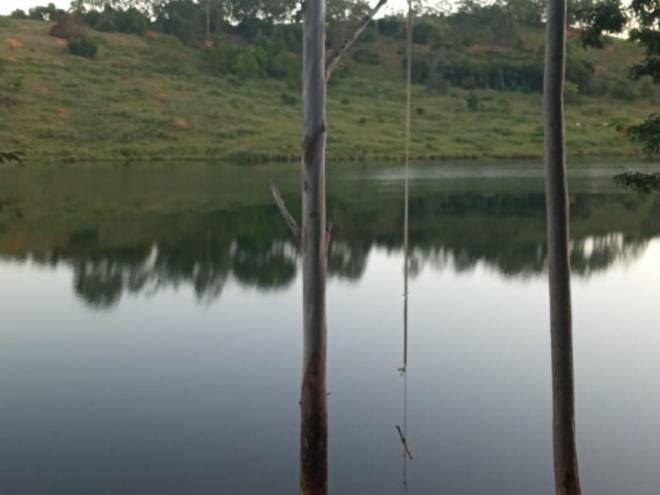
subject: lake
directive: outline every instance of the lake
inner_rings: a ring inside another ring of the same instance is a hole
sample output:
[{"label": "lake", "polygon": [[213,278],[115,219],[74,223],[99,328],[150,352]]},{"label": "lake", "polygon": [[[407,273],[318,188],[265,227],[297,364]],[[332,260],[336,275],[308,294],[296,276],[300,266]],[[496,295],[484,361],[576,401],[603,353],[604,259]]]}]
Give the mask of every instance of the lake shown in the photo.
[{"label": "lake", "polygon": [[[301,210],[297,166],[164,166],[5,169],[0,172],[0,393],[0,493],[9,495],[292,494],[298,490],[299,395],[302,349],[300,264],[296,247],[269,193],[269,181],[277,183],[296,218]],[[542,164],[538,163],[464,163],[414,165],[411,169],[408,372],[401,375],[403,344],[403,175],[400,165],[328,165],[328,214],[334,226],[329,256],[328,310],[329,484],[332,494],[397,494],[406,489],[410,494],[553,494],[550,351]],[[603,495],[657,495],[660,491],[660,304],[660,196],[623,191],[611,178],[625,166],[650,171],[651,164],[593,161],[570,164],[577,443],[583,493]],[[405,427],[413,460],[404,461],[397,425]]]}]

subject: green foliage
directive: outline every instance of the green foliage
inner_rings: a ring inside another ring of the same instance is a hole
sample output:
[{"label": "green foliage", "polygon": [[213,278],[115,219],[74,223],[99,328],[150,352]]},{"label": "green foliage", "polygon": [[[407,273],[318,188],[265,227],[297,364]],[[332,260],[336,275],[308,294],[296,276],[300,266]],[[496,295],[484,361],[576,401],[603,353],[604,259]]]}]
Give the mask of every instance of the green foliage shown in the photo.
[{"label": "green foliage", "polygon": [[577,13],[578,18],[585,26],[581,33],[581,39],[583,44],[588,47],[603,48],[602,32],[620,33],[623,30],[628,20],[626,15],[622,9],[620,0],[601,0],[590,7],[586,7]]},{"label": "green foliage", "polygon": [[260,65],[256,56],[252,50],[244,50],[238,53],[232,67],[233,73],[242,79],[252,78],[258,76],[260,72]]},{"label": "green foliage", "polygon": [[405,22],[401,16],[386,16],[376,21],[377,30],[382,36],[392,37],[401,39],[405,37],[405,31],[406,27]]},{"label": "green foliage", "polygon": [[298,102],[298,98],[297,98],[293,95],[289,93],[282,93],[280,96],[281,101],[284,105],[291,106],[296,105]]},{"label": "green foliage", "polygon": [[412,37],[413,43],[418,44],[426,45],[431,43],[433,39],[435,32],[435,26],[430,22],[424,20],[414,23],[412,33]]},{"label": "green foliage", "polygon": [[455,14],[448,17],[449,25],[453,28],[456,35],[461,38],[462,45],[468,46],[485,44],[510,45],[514,43],[517,38],[516,22],[513,15],[503,7],[497,4],[483,6],[471,2],[462,4],[461,10]]},{"label": "green foliage", "polygon": [[142,35],[146,33],[149,23],[148,19],[145,15],[135,8],[128,8],[127,10],[115,9],[106,4],[102,11],[92,10],[86,13],[84,17],[87,24],[91,27],[99,31],[106,32],[120,32],[130,34]]},{"label": "green foliage", "polygon": [[381,63],[380,57],[377,52],[364,48],[357,48],[352,54],[352,59],[359,63],[370,65],[377,65]]},{"label": "green foliage", "polygon": [[473,92],[470,92],[466,98],[467,109],[470,111],[474,112],[479,111],[480,107],[480,100],[477,94]]},{"label": "green foliage", "polygon": [[247,41],[254,41],[261,37],[268,37],[272,35],[274,28],[273,23],[270,21],[252,17],[249,17],[244,19],[238,24],[237,29],[238,34]]},{"label": "green foliage", "polygon": [[[12,114],[12,122],[0,126],[0,140],[6,149],[30,149],[33,161],[73,160],[78,161],[111,160],[125,156],[148,159],[191,157],[227,159],[242,157],[250,160],[289,159],[299,153],[300,55],[290,51],[286,39],[299,40],[301,26],[275,24],[272,37],[248,43],[229,32],[215,40],[214,48],[202,48],[196,36],[188,47],[171,36],[137,38],[118,34],[94,33],[100,52],[94,64],[76,63],[66,49],[57,50],[45,24],[7,19],[7,24],[0,26],[0,40],[15,36],[23,45],[11,52],[6,47],[0,56],[14,58],[0,77],[0,106]],[[437,48],[415,45],[415,58],[433,70],[422,72],[423,85],[413,85],[413,102],[425,112],[415,116],[417,124],[411,151],[415,157],[538,157],[542,152],[542,131],[538,132],[541,93],[527,91],[518,83],[496,92],[499,74],[495,73],[492,81],[468,90],[447,81],[435,68],[439,61],[464,57],[486,63],[509,61],[515,66],[543,58],[538,48],[543,36],[541,29],[530,28],[520,32],[527,48],[524,53],[511,47],[482,46],[465,49],[458,45]],[[380,54],[379,66],[359,64],[349,58],[331,80],[333,86],[328,93],[328,118],[336,128],[328,151],[334,160],[363,154],[368,158],[399,156],[403,145],[400,131],[404,73],[398,53],[405,45],[400,39],[378,35],[375,44],[357,46]],[[612,99],[609,94],[580,99],[580,105],[567,105],[567,137],[570,153],[589,155],[633,155],[637,148],[621,133],[614,132],[615,122],[625,128],[644,119],[652,106],[650,99],[637,102]],[[635,46],[614,39],[611,53],[573,51],[568,62],[585,60],[603,70],[601,79],[609,85],[625,78],[624,61],[639,56]],[[252,61],[228,55],[210,60],[224,46],[250,52]],[[478,112],[466,111],[466,98],[471,90],[479,99]],[[441,20],[431,20],[438,29],[449,25]],[[24,82],[19,92],[11,87],[22,78]],[[281,60],[289,61],[292,69],[283,71]],[[366,126],[358,122],[360,116],[366,117]],[[639,94],[637,83],[628,83]],[[255,75],[255,59],[259,68]]]},{"label": "green foliage", "polygon": [[564,93],[565,101],[569,103],[576,103],[579,99],[579,90],[578,85],[569,81],[566,81],[564,87]]},{"label": "green foliage", "polygon": [[29,18],[25,11],[21,9],[17,9],[13,11],[12,11],[10,15],[11,18],[21,20],[27,19]]},{"label": "green foliage", "polygon": [[545,7],[545,2],[541,0],[506,0],[504,7],[507,12],[511,14],[516,21],[529,25],[536,26],[541,26]]},{"label": "green foliage", "polygon": [[189,42],[193,40],[195,36],[201,34],[204,24],[204,18],[205,12],[202,6],[190,0],[173,0],[166,3],[159,4],[154,8],[155,18],[154,25],[156,29],[167,34],[170,34],[185,42]]},{"label": "green foliage", "polygon": [[53,3],[50,3],[46,6],[39,6],[29,9],[28,16],[31,20],[48,21],[55,21],[59,15],[65,14],[65,11],[56,7]]},{"label": "green foliage", "polygon": [[[582,38],[585,46],[603,47],[602,38],[603,33],[621,33],[628,28],[630,40],[644,48],[644,57],[643,61],[632,66],[629,74],[634,80],[647,75],[656,83],[660,83],[660,5],[658,0],[632,0],[629,6],[624,7],[619,0],[600,0],[582,12],[581,17],[586,25]],[[628,135],[635,142],[642,144],[644,150],[648,155],[657,154],[660,150],[660,117],[656,114],[652,114],[642,123],[628,128]],[[618,84],[613,90],[613,96],[621,96],[627,98],[633,93],[631,89]]]},{"label": "green foliage", "polygon": [[278,79],[293,79],[298,77],[300,73],[300,64],[298,58],[285,50],[280,46],[267,43],[259,45],[249,45],[225,43],[205,51],[206,64],[214,73],[235,75],[242,79],[266,76]]},{"label": "green foliage", "polygon": [[643,123],[629,127],[627,130],[628,135],[634,142],[642,144],[644,152],[649,156],[660,154],[660,114],[653,113]]},{"label": "green foliage", "polygon": [[630,100],[634,98],[635,94],[629,82],[622,80],[613,83],[610,89],[610,94],[613,98]]},{"label": "green foliage", "polygon": [[[431,67],[429,63],[426,59],[419,57],[413,57],[411,67],[411,78],[414,83],[423,83],[427,81],[431,73]],[[403,61],[405,67],[405,57]]]},{"label": "green foliage", "polygon": [[543,84],[543,62],[537,58],[526,55],[512,55],[505,53],[489,52],[477,55],[456,53],[446,57],[441,57],[436,67],[436,71],[452,85],[470,89],[482,88],[486,89],[515,90],[534,92],[542,92]]},{"label": "green foliage", "polygon": [[660,190],[660,174],[656,173],[648,173],[628,171],[615,175],[613,179],[617,184],[641,193],[649,193],[654,190],[656,191]]},{"label": "green foliage", "polygon": [[76,38],[69,39],[68,46],[70,53],[76,56],[93,59],[96,55],[98,50],[98,46],[96,42],[90,38],[84,37],[80,37]]}]

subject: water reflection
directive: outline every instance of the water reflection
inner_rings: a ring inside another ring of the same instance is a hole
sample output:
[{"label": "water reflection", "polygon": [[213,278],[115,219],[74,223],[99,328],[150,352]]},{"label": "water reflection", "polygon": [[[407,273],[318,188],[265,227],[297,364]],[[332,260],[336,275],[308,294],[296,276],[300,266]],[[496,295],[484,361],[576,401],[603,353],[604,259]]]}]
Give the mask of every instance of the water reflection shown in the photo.
[{"label": "water reflection", "polygon": [[[56,221],[42,210],[46,192],[41,191],[41,202],[35,206],[29,194],[8,194],[0,214],[0,256],[14,260],[32,259],[36,264],[71,266],[74,292],[92,308],[112,308],[125,294],[151,294],[165,287],[191,286],[200,302],[219,298],[228,279],[261,290],[285,288],[295,280],[299,269],[297,249],[259,177],[254,179],[266,192],[241,195],[230,203],[220,205],[199,192],[199,185],[190,184],[190,205],[185,209],[157,195],[138,201],[120,190],[112,191],[112,203],[98,204],[85,197],[83,188],[71,186],[65,196],[54,198]],[[481,264],[507,277],[534,277],[543,274],[546,264],[543,182],[534,182],[521,189],[516,181],[486,183],[477,180],[472,188],[463,186],[457,191],[447,190],[446,182],[437,180],[414,184],[409,202],[411,216],[409,266],[412,278],[425,269],[468,271]],[[573,186],[572,209],[573,240],[570,257],[575,276],[585,277],[619,263],[626,263],[643,254],[649,240],[660,234],[660,201],[654,196],[644,196],[613,190],[607,182],[587,181]],[[329,276],[358,281],[363,276],[372,249],[381,248],[389,252],[403,251],[401,228],[404,211],[398,191],[386,181],[373,182],[367,174],[330,188],[328,208],[335,227],[328,262]],[[127,212],[117,212],[117,205],[136,204]],[[298,204],[294,193],[289,193],[288,204]]]}]

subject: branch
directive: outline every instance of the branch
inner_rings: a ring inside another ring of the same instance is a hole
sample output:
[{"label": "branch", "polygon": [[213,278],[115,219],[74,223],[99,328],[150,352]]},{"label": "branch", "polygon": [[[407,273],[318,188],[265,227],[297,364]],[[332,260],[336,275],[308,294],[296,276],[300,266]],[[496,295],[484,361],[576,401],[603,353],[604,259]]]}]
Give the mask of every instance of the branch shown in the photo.
[{"label": "branch", "polygon": [[301,236],[301,232],[299,227],[297,223],[289,211],[285,204],[283,199],[277,186],[272,183],[270,185],[272,195],[279,210],[295,238],[298,243],[300,243]]},{"label": "branch", "polygon": [[352,48],[379,10],[388,0],[379,0],[378,4],[366,14],[364,18],[361,20],[353,34],[344,44],[340,49],[333,54],[331,58],[326,64],[326,81],[331,78],[332,74],[348,51]]},{"label": "branch", "polygon": [[407,440],[405,436],[403,434],[401,429],[398,424],[397,426],[396,424],[396,428],[399,434],[401,440],[402,446],[403,444],[405,454],[409,457],[410,460],[413,460],[413,457],[407,445]]}]

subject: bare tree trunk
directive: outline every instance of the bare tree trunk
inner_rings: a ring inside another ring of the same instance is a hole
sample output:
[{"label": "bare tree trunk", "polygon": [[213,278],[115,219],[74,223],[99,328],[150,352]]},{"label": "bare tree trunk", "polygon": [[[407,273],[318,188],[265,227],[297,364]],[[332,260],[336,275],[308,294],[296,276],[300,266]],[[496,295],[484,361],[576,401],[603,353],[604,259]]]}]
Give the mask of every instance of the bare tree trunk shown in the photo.
[{"label": "bare tree trunk", "polygon": [[304,7],[303,74],[304,130],[301,173],[302,187],[302,214],[301,241],[303,272],[303,330],[304,334],[303,371],[301,394],[301,426],[300,493],[304,495],[327,495],[327,409],[326,386],[326,316],[325,299],[327,262],[325,177],[326,111],[325,46],[325,0],[307,0]]},{"label": "bare tree trunk", "polygon": [[570,275],[569,248],[569,213],[565,155],[564,122],[564,103],[563,99],[566,49],[566,0],[548,0],[548,11],[546,31],[545,72],[544,78],[546,199],[549,277],[551,349],[553,404],[553,437],[555,488],[557,495],[577,495],[581,492],[578,471],[575,432],[575,420]]}]

